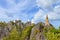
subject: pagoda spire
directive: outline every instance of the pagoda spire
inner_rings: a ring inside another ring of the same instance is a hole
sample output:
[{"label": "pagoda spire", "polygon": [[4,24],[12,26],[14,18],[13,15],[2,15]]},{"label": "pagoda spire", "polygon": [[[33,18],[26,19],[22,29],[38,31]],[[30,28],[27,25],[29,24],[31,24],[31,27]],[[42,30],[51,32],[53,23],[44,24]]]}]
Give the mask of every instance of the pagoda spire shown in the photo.
[{"label": "pagoda spire", "polygon": [[45,24],[46,26],[49,25],[48,15],[46,15],[46,19]]}]

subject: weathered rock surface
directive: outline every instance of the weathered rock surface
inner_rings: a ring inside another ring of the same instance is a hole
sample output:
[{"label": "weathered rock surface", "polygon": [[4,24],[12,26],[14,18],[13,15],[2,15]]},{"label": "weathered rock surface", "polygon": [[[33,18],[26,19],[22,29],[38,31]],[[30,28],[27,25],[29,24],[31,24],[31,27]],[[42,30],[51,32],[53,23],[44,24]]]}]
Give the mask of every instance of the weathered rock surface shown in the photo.
[{"label": "weathered rock surface", "polygon": [[44,23],[40,22],[41,23],[36,24],[34,28],[33,26],[31,33],[30,38],[30,40],[45,40],[44,34],[43,33]]},{"label": "weathered rock surface", "polygon": [[4,36],[5,37],[9,35],[9,32],[7,28],[2,28],[4,27],[0,26],[0,38],[1,40]]},{"label": "weathered rock surface", "polygon": [[[15,22],[11,21],[12,22],[8,22],[6,26],[2,26],[4,25],[0,24],[0,40],[2,40],[2,38],[8,36],[11,30],[15,27],[16,28],[18,32],[22,32],[23,29],[27,27],[30,27],[32,25],[31,22],[29,22],[25,23],[25,24],[20,21],[21,20],[16,20]],[[47,25],[45,25],[45,23],[40,22],[36,24],[35,23],[33,28],[32,26],[32,28],[29,36],[26,36],[25,40],[45,40],[46,39],[43,33],[45,31],[43,30],[45,26],[47,28],[52,28],[53,26],[51,24]],[[28,30],[28,32],[29,32],[29,31]],[[23,33],[24,33],[24,32],[23,31]]]}]

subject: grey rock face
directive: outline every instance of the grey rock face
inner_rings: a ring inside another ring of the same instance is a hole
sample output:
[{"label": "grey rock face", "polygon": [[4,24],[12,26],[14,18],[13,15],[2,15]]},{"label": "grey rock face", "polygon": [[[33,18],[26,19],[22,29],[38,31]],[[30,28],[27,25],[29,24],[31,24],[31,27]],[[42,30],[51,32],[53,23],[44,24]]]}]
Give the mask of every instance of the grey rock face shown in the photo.
[{"label": "grey rock face", "polygon": [[15,20],[14,25],[19,33],[21,31],[24,29],[24,23],[21,22],[21,20]]},{"label": "grey rock face", "polygon": [[[31,26],[31,22],[27,22],[26,24],[22,23],[20,20],[16,20],[15,22],[12,21],[6,24],[8,25],[5,27],[0,25],[0,40],[2,40],[2,38],[8,36],[10,31],[15,27],[16,29],[19,33],[22,32],[23,29],[27,27]],[[45,25],[45,24],[41,22],[39,23],[38,23],[35,25],[34,26],[31,30],[31,32],[29,36],[27,36],[25,40],[45,40],[45,37],[43,33],[44,31],[43,32],[44,27],[49,28],[54,27],[50,24],[46,26]]]},{"label": "grey rock face", "polygon": [[31,26],[31,22],[28,22],[24,25],[27,27],[27,26]]},{"label": "grey rock face", "polygon": [[9,33],[8,29],[0,26],[0,40],[2,40],[2,38],[8,36],[9,34]]},{"label": "grey rock face", "polygon": [[13,27],[11,22],[7,23],[7,28],[10,32]]},{"label": "grey rock face", "polygon": [[44,23],[40,22],[41,23],[36,24],[36,26],[32,28],[31,35],[30,36],[30,40],[45,40],[44,33],[43,35],[43,31],[44,25],[43,27]]}]

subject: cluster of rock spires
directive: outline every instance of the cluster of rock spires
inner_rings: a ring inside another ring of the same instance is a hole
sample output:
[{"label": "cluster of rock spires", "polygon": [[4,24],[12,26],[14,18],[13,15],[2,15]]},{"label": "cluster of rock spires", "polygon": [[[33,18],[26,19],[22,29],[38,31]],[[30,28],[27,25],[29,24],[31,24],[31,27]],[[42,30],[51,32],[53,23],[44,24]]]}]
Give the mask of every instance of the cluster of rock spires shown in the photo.
[{"label": "cluster of rock spires", "polygon": [[[0,40],[2,40],[3,37],[9,36],[9,32],[16,26],[18,26],[17,29],[18,27],[17,31],[22,31],[24,28],[32,25],[32,23],[30,22],[24,23],[20,21],[22,20],[14,20],[16,21],[11,21],[7,23],[6,23],[5,27],[0,24]],[[46,39],[43,33],[43,28],[45,27],[49,28],[54,27],[49,23],[48,16],[47,14],[46,18],[46,22],[45,23],[41,22],[40,22],[36,24],[33,25],[35,26],[31,29],[30,38],[28,35],[29,39],[27,38],[24,40],[35,40],[33,39],[38,40],[46,40]],[[2,24],[4,24],[3,22]]]}]

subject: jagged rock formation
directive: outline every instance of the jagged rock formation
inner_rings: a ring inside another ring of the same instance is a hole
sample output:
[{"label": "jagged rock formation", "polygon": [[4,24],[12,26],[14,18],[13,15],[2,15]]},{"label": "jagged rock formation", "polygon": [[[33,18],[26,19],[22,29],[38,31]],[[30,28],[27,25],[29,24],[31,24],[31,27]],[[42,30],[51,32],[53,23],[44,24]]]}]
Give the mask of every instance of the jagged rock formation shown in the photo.
[{"label": "jagged rock formation", "polygon": [[50,24],[48,19],[48,15],[46,15],[46,19],[45,23],[39,22],[41,23],[36,24],[32,29],[30,37],[30,40],[46,40],[46,39],[43,33],[44,31],[45,26],[47,29],[54,28],[52,24]]},{"label": "jagged rock formation", "polygon": [[25,24],[26,28],[27,26],[31,26],[31,22],[30,21],[26,23]]},{"label": "jagged rock formation", "polygon": [[0,25],[0,40],[2,40],[2,38],[8,36],[9,34],[8,28],[7,28],[6,24],[1,22]]},{"label": "jagged rock formation", "polygon": [[41,22],[37,24],[36,23],[35,27],[33,27],[31,32],[30,39],[31,40],[45,40],[45,38],[43,32],[44,27],[44,23]]},{"label": "jagged rock formation", "polygon": [[8,32],[9,31],[11,31],[13,29],[14,23],[15,22],[11,21],[7,23]]},{"label": "jagged rock formation", "polygon": [[24,23],[21,22],[21,20],[15,20],[15,25],[18,31],[22,31],[24,28]]},{"label": "jagged rock formation", "polygon": [[17,28],[15,29],[19,32],[23,30],[24,26],[24,25],[20,20],[16,20],[14,23],[14,21],[10,21],[10,22],[4,24],[4,22],[1,22],[0,25],[0,40],[2,40],[2,38],[8,36],[11,30],[15,28]]},{"label": "jagged rock formation", "polygon": [[[22,35],[21,36],[22,36],[22,38],[21,39],[23,38],[23,35],[25,39],[24,40],[46,40],[46,39],[43,33],[44,32],[44,29],[46,27],[48,29],[48,28],[53,28],[52,24],[50,24],[48,19],[48,15],[46,16],[46,22],[44,23],[43,22],[40,22],[36,24],[33,24],[30,21],[26,23],[21,22],[21,20],[10,21],[10,22],[6,23],[6,25],[5,24],[3,24],[4,22],[2,24],[0,24],[0,40],[4,37],[9,36],[10,31],[12,30],[13,28],[16,28],[16,29],[18,33],[21,33],[22,32]],[[30,26],[34,25],[33,27]],[[25,35],[25,33],[27,34]],[[28,33],[28,32],[30,32]],[[3,24],[3,25],[2,24]],[[4,26],[3,26],[4,25]],[[23,31],[23,32],[22,31]],[[29,35],[28,35],[29,34]]]}]

